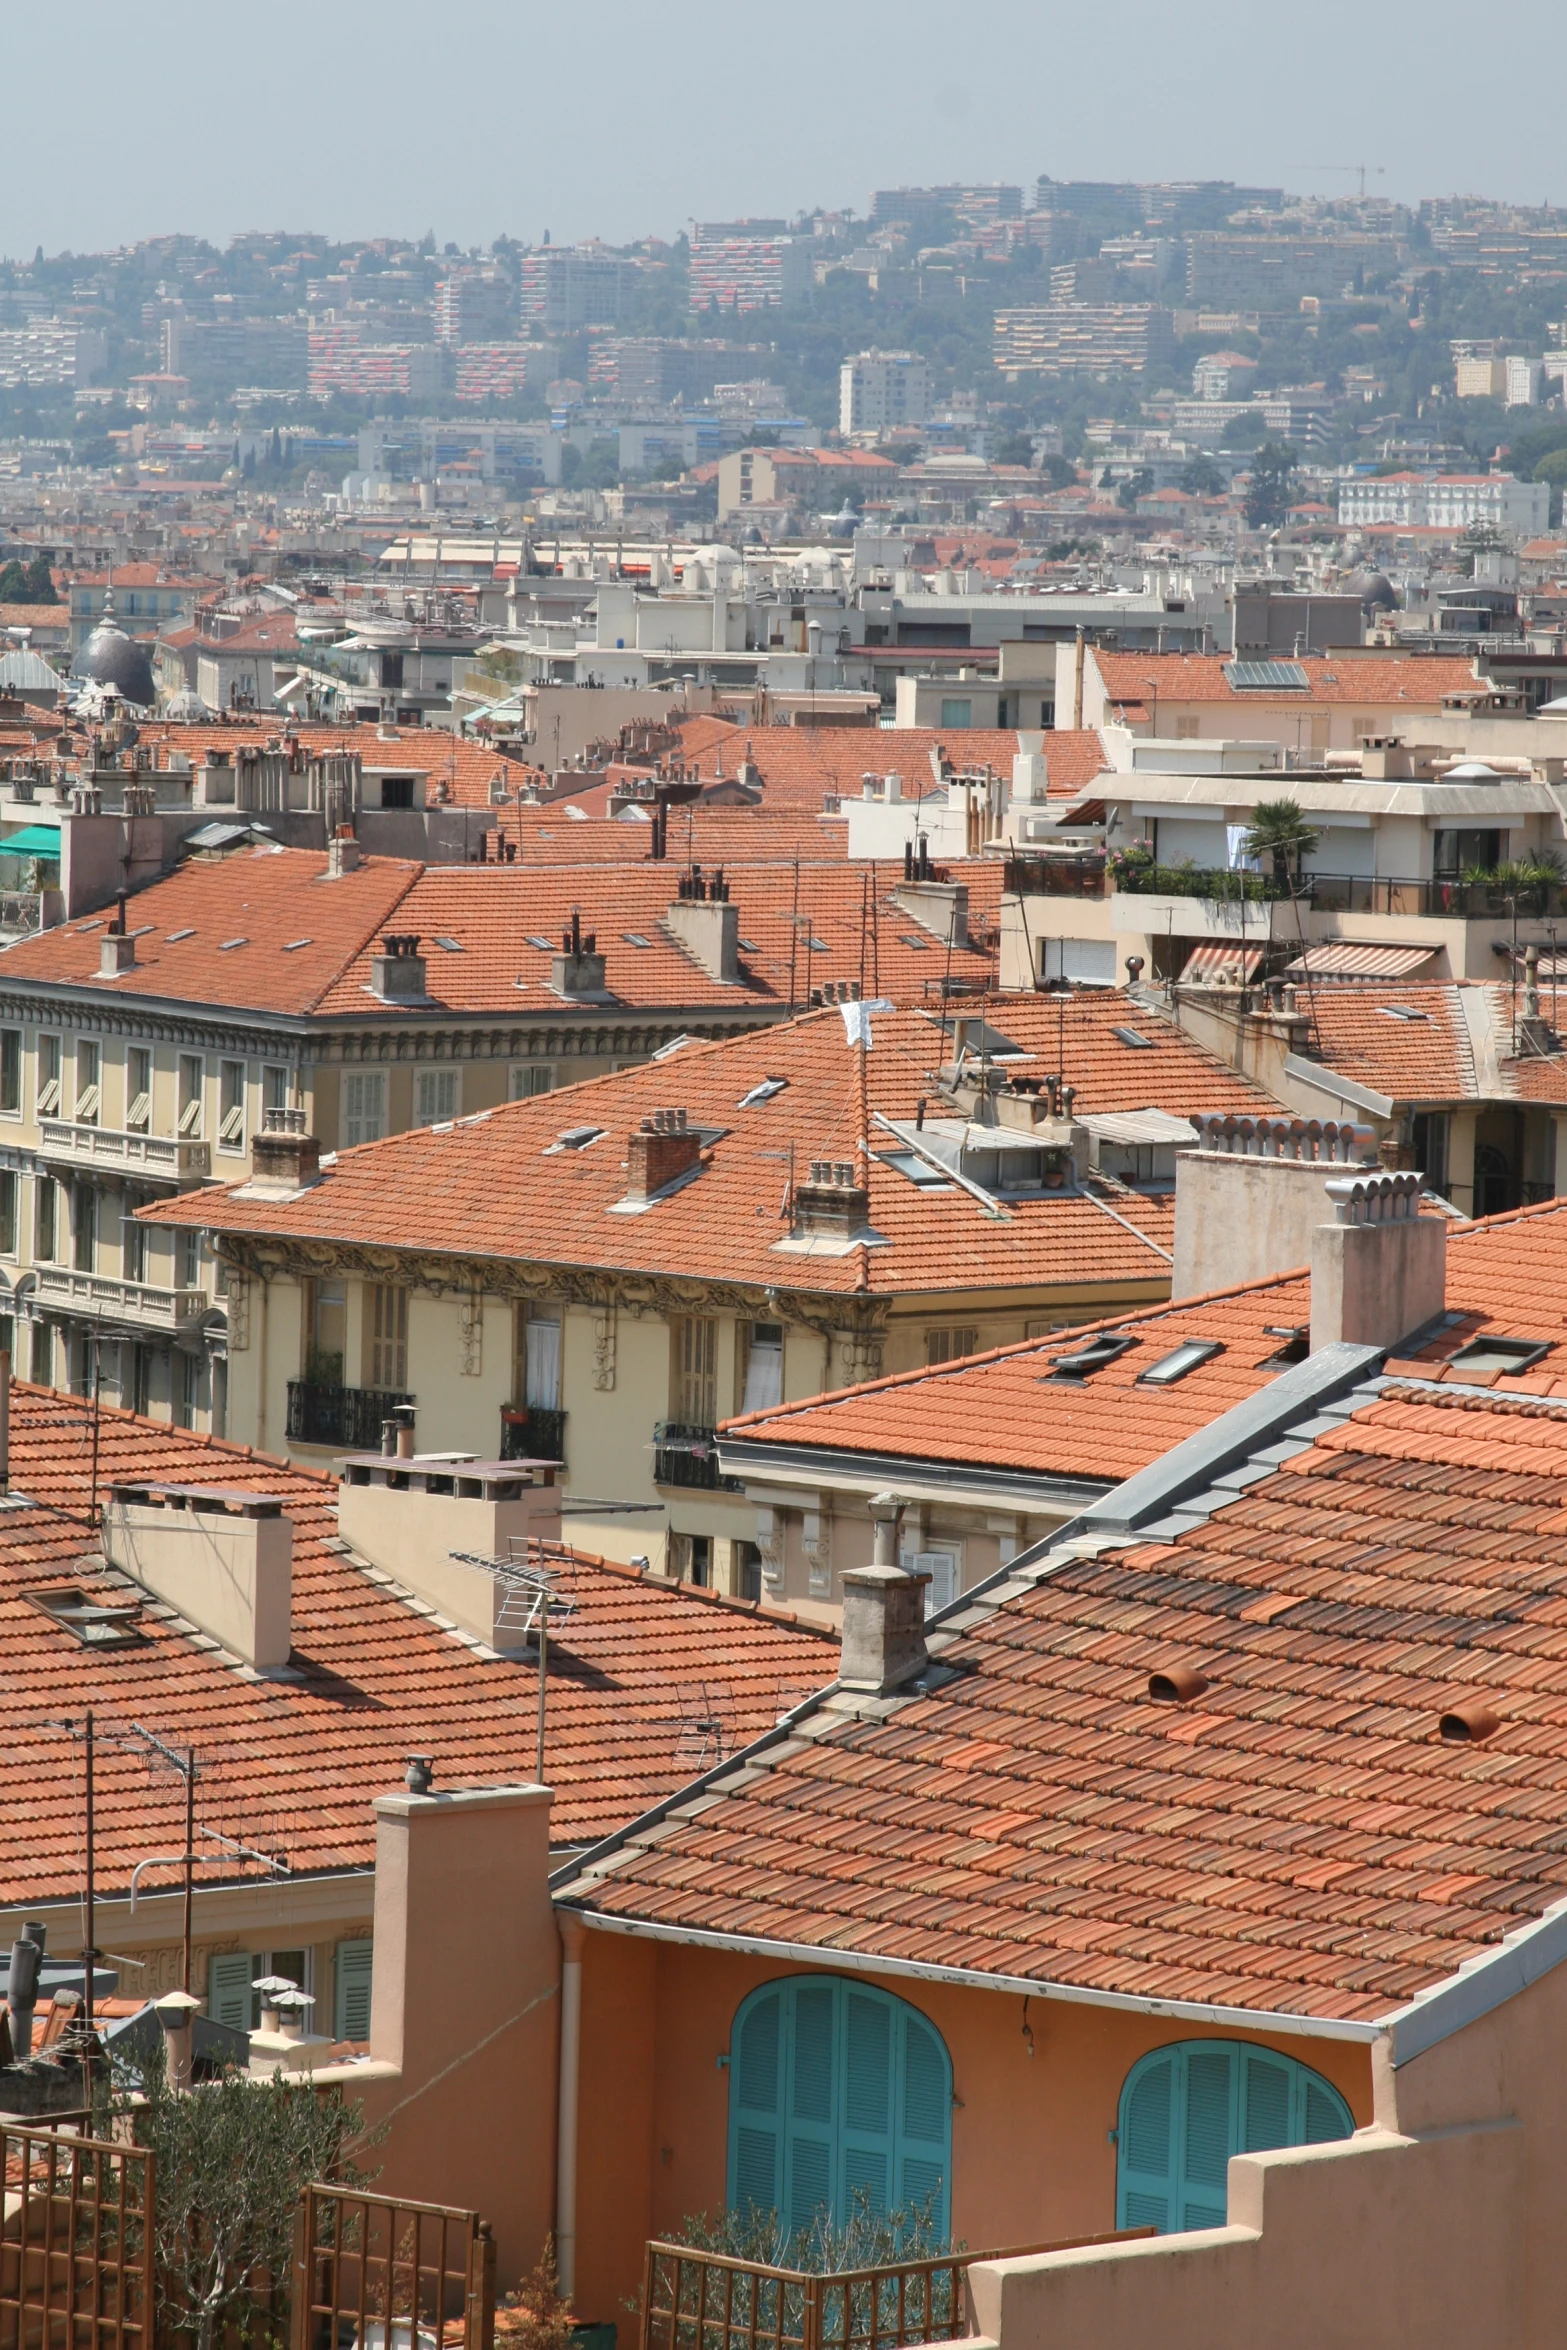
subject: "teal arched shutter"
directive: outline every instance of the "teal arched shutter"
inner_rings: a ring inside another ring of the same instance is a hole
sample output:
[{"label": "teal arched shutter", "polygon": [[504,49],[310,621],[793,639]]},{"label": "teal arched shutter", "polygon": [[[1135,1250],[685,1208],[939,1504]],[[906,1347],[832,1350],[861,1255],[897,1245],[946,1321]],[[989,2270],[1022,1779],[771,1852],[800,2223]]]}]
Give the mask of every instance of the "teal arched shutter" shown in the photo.
[{"label": "teal arched shutter", "polygon": [[1331,2084],[1293,2059],[1245,2044],[1213,2040],[1182,2043],[1152,2053],[1131,2070],[1122,2092],[1119,2131],[1117,2226],[1152,2226],[1161,2233],[1221,2226],[1227,2221],[1227,2164],[1232,2154],[1337,2140],[1350,2136],[1354,2125],[1347,2105]]},{"label": "teal arched shutter", "polygon": [[887,1999],[850,1985],[844,1989],[844,2073],[843,2190],[851,2204],[862,2193],[873,2211],[887,2212],[893,2192],[895,2148],[894,2085],[894,2012]]},{"label": "teal arched shutter", "polygon": [[830,1976],[800,1976],[751,1993],[736,2015],[731,2053],[728,2180],[730,2209],[778,2212],[790,2234],[810,2229],[824,2210],[842,2225],[862,2201],[876,2212],[927,2206],[943,2235],[949,2226],[952,2086],[950,2061],[940,2035],[914,2008],[871,1985]]},{"label": "teal arched shutter", "polygon": [[1175,2167],[1172,2134],[1175,2103],[1175,2058],[1168,2055],[1146,2061],[1138,2068],[1123,2094],[1119,2139],[1117,2226],[1124,2229],[1151,2226],[1161,2233],[1171,2230]]},{"label": "teal arched shutter", "polygon": [[791,1986],[793,2015],[790,2056],[785,2178],[783,2207],[791,2232],[809,2228],[819,2212],[836,2210],[839,2184],[833,2157],[839,2120],[837,2090],[837,2029],[840,1985],[833,1979],[808,1979]]},{"label": "teal arched shutter", "polygon": [[944,2238],[949,2227],[952,2088],[950,2061],[938,2033],[912,2009],[899,2002],[902,2049],[901,2081],[902,2107],[898,2147],[897,2204],[905,2210],[929,2207],[940,2238]]},{"label": "teal arched shutter", "polygon": [[781,2209],[782,2134],[780,2104],[784,2027],[784,2003],[781,1989],[773,1989],[749,2001],[737,2019],[731,2071],[729,2170],[731,2206],[742,2213],[751,2208],[766,2214]]}]

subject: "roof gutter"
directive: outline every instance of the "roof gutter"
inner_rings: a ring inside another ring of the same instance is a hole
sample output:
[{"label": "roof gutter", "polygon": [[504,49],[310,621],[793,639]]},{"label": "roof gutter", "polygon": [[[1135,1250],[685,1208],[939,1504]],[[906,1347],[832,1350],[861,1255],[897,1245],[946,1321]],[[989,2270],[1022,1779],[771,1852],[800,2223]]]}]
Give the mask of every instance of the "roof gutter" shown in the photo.
[{"label": "roof gutter", "polygon": [[1292,1053],[1285,1056],[1283,1067],[1286,1075],[1310,1087],[1327,1098],[1363,1109],[1373,1116],[1386,1119],[1395,1115],[1395,1101],[1342,1076],[1320,1064]]},{"label": "roof gutter", "polygon": [[1497,1948],[1461,1966],[1456,1974],[1422,1993],[1384,2020],[1395,2067],[1408,2063],[1500,2007],[1567,1959],[1567,1901],[1558,1901],[1532,1923],[1505,1937]]},{"label": "roof gutter", "polygon": [[1367,2044],[1382,2036],[1387,2026],[1380,2020],[1339,2019],[1094,1990],[1055,1981],[923,1963],[832,1947],[654,1924],[567,1904],[591,1930],[803,1964],[861,1974],[933,1982],[1228,2028],[1283,2029],[1302,2036]]},{"label": "roof gutter", "polygon": [[829,1484],[844,1491],[875,1493],[892,1486],[901,1491],[928,1492],[956,1500],[972,1497],[977,1503],[1074,1514],[1114,1489],[1104,1480],[1056,1478],[981,1464],[953,1463],[895,1455],[726,1438],[719,1434],[719,1454],[722,1473],[797,1485]]}]

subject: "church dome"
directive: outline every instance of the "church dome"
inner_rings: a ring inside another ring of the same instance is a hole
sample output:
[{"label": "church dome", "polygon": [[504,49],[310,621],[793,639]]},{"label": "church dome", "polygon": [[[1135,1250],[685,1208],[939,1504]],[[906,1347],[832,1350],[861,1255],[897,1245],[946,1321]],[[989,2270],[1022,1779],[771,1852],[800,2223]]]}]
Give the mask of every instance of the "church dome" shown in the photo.
[{"label": "church dome", "polygon": [[155,700],[155,686],[147,650],[128,636],[113,618],[112,593],[106,593],[103,619],[84,645],[77,663],[77,674],[99,685],[114,688],[125,701],[141,707],[151,707]]}]

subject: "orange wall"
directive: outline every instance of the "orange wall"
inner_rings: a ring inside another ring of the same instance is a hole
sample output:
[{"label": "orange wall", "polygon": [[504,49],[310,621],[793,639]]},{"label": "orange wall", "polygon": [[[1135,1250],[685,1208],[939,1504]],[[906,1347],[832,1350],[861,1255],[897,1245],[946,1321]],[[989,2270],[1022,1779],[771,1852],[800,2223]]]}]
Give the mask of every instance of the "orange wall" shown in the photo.
[{"label": "orange wall", "polygon": [[[585,1944],[580,2113],[578,2311],[583,2318],[621,2318],[640,2291],[644,2237],[676,2230],[688,2214],[721,2211],[725,2198],[729,2073],[717,2060],[729,2051],[733,2015],[751,1989],[802,1967],[589,1930]],[[1023,2033],[1024,2001],[1015,1994],[901,1980],[888,1974],[877,1982],[927,2015],[945,2039],[954,2070],[952,2227],[954,2236],[977,2248],[1025,2245],[1114,2228],[1116,2149],[1110,2139],[1126,2074],[1141,2055],[1168,2042],[1205,2036],[1201,2026],[1061,2001],[1030,2001],[1033,2056]],[[1227,2030],[1219,2036],[1263,2042],[1314,2068],[1341,2090],[1359,2126],[1372,2121],[1371,2057],[1365,2044]]]}]

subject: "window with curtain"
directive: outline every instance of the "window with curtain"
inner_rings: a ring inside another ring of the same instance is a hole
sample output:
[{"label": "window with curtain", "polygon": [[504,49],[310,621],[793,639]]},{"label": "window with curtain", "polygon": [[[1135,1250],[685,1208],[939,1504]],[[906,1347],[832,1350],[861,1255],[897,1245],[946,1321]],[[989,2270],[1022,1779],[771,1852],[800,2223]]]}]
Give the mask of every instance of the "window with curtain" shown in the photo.
[{"label": "window with curtain", "polygon": [[415,1090],[415,1125],[426,1126],[453,1119],[458,1115],[460,1100],[460,1072],[455,1069],[427,1069],[417,1072]]},{"label": "window with curtain", "polygon": [[371,1292],[372,1308],[370,1386],[377,1391],[405,1391],[407,1378],[408,1289],[398,1286],[376,1285]]},{"label": "window with curtain", "polygon": [[128,1050],[126,1065],[126,1123],[129,1131],[148,1134],[151,1130],[152,1086],[152,1054],[148,1048],[132,1047]]},{"label": "window with curtain", "polygon": [[773,1408],[781,1403],[783,1388],[783,1325],[775,1323],[751,1322],[738,1325],[742,1358],[738,1411],[746,1413]]},{"label": "window with curtain", "polygon": [[776,2212],[789,2232],[807,2228],[823,2213],[842,2226],[862,2199],[879,2214],[930,2203],[936,2238],[945,2238],[950,2212],[952,2070],[942,2037],[915,2007],[872,1986],[838,1977],[805,1974],[759,1987],[739,2008],[731,2032],[727,2200],[732,2211]]},{"label": "window with curtain", "polygon": [[1152,2226],[1159,2234],[1227,2225],[1227,2163],[1232,2154],[1343,2140],[1353,2134],[1353,2119],[1343,2097],[1320,2075],[1272,2050],[1220,2040],[1193,2040],[1154,2051],[1132,2068],[1122,2090],[1117,2137],[1117,2228]]},{"label": "window with curtain", "polygon": [[559,1310],[525,1308],[523,1313],[521,1377],[521,1401],[528,1409],[555,1411],[560,1409],[562,1324]]},{"label": "window with curtain", "polygon": [[717,1320],[707,1316],[680,1316],[672,1324],[674,1389],[672,1418],[676,1421],[711,1428],[717,1424]]},{"label": "window with curtain", "polygon": [[382,1072],[353,1072],[345,1075],[343,1082],[342,1123],[342,1147],[349,1148],[384,1137],[387,1131],[386,1108],[386,1077]]}]

